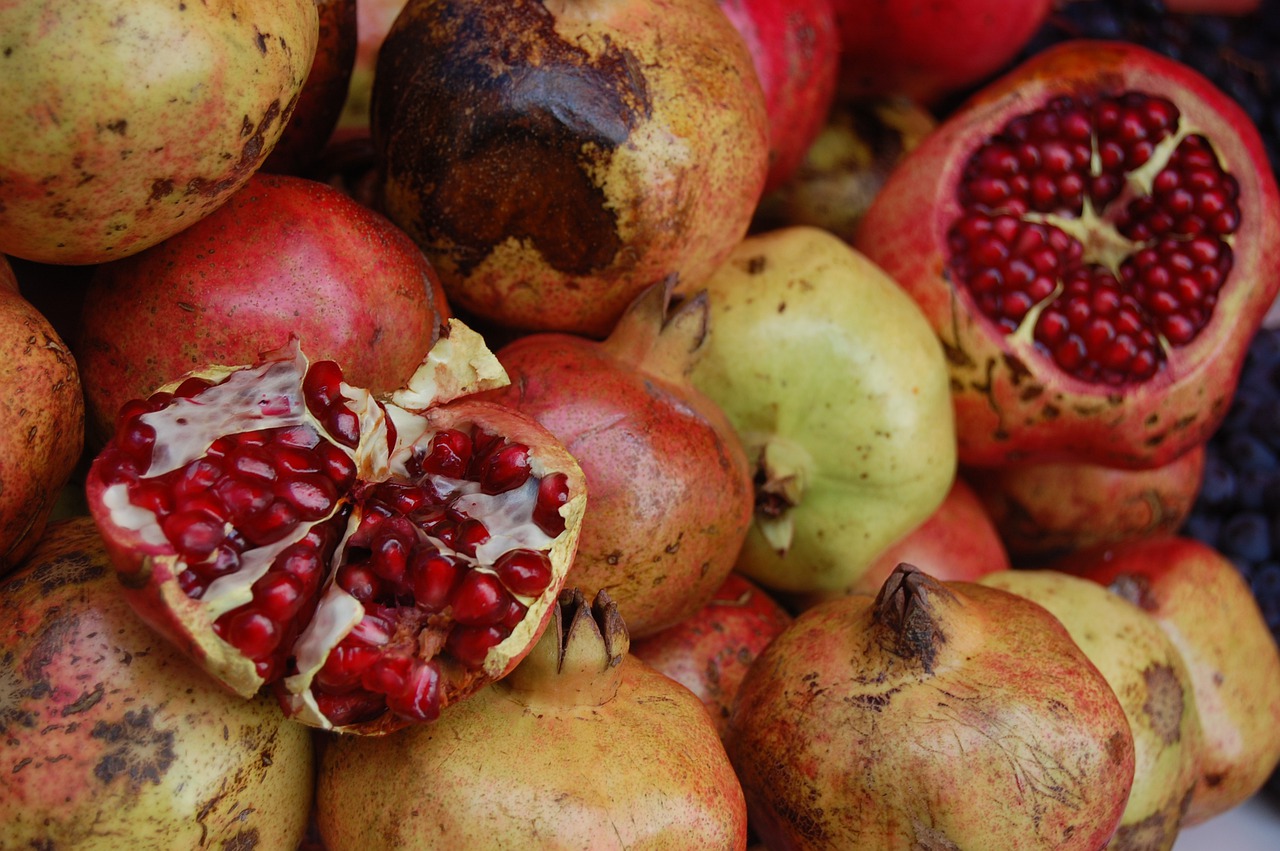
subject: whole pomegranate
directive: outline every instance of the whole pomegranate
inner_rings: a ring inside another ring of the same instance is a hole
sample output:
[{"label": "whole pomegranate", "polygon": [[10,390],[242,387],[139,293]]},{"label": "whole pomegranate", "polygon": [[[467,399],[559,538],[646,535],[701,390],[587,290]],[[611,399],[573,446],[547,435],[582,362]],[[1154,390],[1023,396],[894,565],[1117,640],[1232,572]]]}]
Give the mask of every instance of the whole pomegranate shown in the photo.
[{"label": "whole pomegranate", "polygon": [[567,851],[586,848],[608,851],[637,848],[739,851],[746,848],[747,824],[743,793],[703,704],[688,690],[628,653],[628,633],[616,606],[601,591],[590,605],[578,589],[562,591],[551,625],[528,657],[507,677],[443,713],[438,722],[376,739],[332,737],[323,748],[317,786],[317,810],[321,835],[329,851],[373,851],[411,849]]},{"label": "whole pomegranate", "polygon": [[586,0],[563,2],[494,3],[483,0],[409,0],[382,44],[373,85],[371,122],[385,211],[419,243],[439,271],[452,305],[491,322],[524,330],[554,330],[604,337],[641,289],[674,275],[693,287],[712,273],[746,232],[768,170],[768,125],[760,83],[742,38],[714,0],[670,0],[661,4]]},{"label": "whole pomegranate", "polygon": [[1090,548],[1053,563],[1052,567],[1101,583],[1150,614],[1172,639],[1190,671],[1198,714],[1205,737],[1199,764],[1199,779],[1183,818],[1184,826],[1196,825],[1232,809],[1257,793],[1280,762],[1280,653],[1247,582],[1225,556],[1201,542],[1179,535]]},{"label": "whole pomegranate", "polygon": [[316,0],[285,0],[269,3],[229,0],[177,3],[162,0],[69,0],[55,4],[16,1],[0,6],[0,32],[5,35],[0,83],[0,252],[42,262],[89,264],[126,256],[155,244],[212,213],[259,168],[276,143],[293,110],[313,60],[318,37]]},{"label": "whole pomegranate", "polygon": [[29,553],[41,537],[62,487],[69,481],[82,452],[84,440],[84,407],[78,364],[50,322],[22,296],[10,263],[0,254],[0,576],[9,571]]},{"label": "whole pomegranate", "polygon": [[1110,851],[1167,851],[1173,846],[1198,777],[1203,738],[1191,677],[1179,650],[1152,616],[1133,603],[1089,580],[1054,570],[1010,570],[981,578],[981,584],[1015,593],[1041,605],[1057,618],[1112,688],[1122,704],[1134,738],[1135,766],[1133,785],[1118,829],[1106,847]]},{"label": "whole pomegranate", "polygon": [[743,575],[733,571],[725,580],[710,600],[695,613],[678,623],[645,638],[631,641],[631,653],[688,688],[700,698],[723,735],[737,690],[750,665],[765,647],[791,623],[792,617],[784,607]]},{"label": "whole pomegranate", "polygon": [[248,698],[270,682],[288,714],[314,726],[374,733],[437,717],[441,709],[510,670],[544,629],[575,548],[586,493],[580,468],[546,430],[519,412],[466,398],[507,378],[475,332],[455,319],[405,386],[385,400],[345,381],[338,363],[307,360],[296,340],[249,366],[206,368],[123,407],[115,435],[92,464],[86,487],[89,508],[103,532],[125,594],[141,616],[231,689]]},{"label": "whole pomegranate", "polygon": [[927,104],[979,82],[1015,58],[1048,17],[1054,3],[1050,0],[869,0],[832,0],[841,37],[840,87],[843,95],[857,97],[904,96]]},{"label": "whole pomegranate", "polygon": [[1058,460],[1134,468],[1160,467],[1207,439],[1226,412],[1249,338],[1280,289],[1280,198],[1257,132],[1232,100],[1191,69],[1133,44],[1076,40],[1045,50],[977,94],[906,157],[884,186],[860,225],[855,244],[897,280],[920,304],[948,352],[962,463],[977,466]]},{"label": "whole pomegranate", "polygon": [[0,581],[0,613],[6,624],[0,644],[0,845],[4,848],[165,851],[176,849],[294,849],[303,835],[313,794],[314,760],[309,730],[282,717],[269,697],[245,701],[225,692],[136,617],[119,593],[104,545],[91,519],[80,517],[53,524],[20,570]]},{"label": "whole pomegranate", "polygon": [[741,683],[724,742],[744,788],[752,827],[768,848],[902,851],[909,849],[1098,850],[1106,844],[1119,823],[1134,777],[1134,743],[1124,711],[1110,686],[1057,620],[1042,607],[1016,595],[978,584],[939,581],[904,563],[890,576],[876,597],[850,595],[806,610],[761,653]]},{"label": "whole pomegranate", "polygon": [[257,174],[214,214],[157,246],[124,259],[98,266],[85,293],[76,351],[85,380],[91,442],[99,446],[113,433],[120,406],[187,372],[210,363],[250,363],[262,352],[283,346],[294,333],[314,358],[338,360],[351,383],[382,393],[398,388],[422,361],[449,312],[435,271],[412,241],[389,220],[323,183],[288,176]]},{"label": "whole pomegranate", "polygon": [[766,193],[782,185],[796,170],[825,124],[834,101],[839,60],[839,37],[831,0],[718,0],[720,7],[744,39],[763,91],[769,130],[769,168],[764,189]]},{"label": "whole pomegranate", "polygon": [[956,471],[954,424],[943,352],[918,306],[881,270],[833,234],[812,227],[796,227],[747,237],[706,285],[712,315],[706,350],[691,373],[694,384],[724,410],[745,446],[755,482],[755,517],[737,562],[737,569],[771,590],[792,592],[843,589],[858,579],[881,552],[932,514],[946,497]]},{"label": "whole pomegranate", "polygon": [[1136,539],[1169,535],[1178,531],[1191,512],[1200,489],[1205,463],[1205,447],[1199,444],[1163,466],[1137,470],[1066,461],[1013,464],[990,468],[975,468],[965,471],[1012,559],[1021,566],[1042,565],[1071,551]]},{"label": "whole pomegranate", "polygon": [[582,467],[590,494],[577,552],[566,582],[591,595],[604,588],[622,611],[632,637],[646,636],[687,619],[711,599],[732,568],[752,520],[754,497],[750,466],[738,435],[719,407],[691,384],[687,375],[708,344],[708,304],[704,294],[668,310],[669,289],[658,283],[640,294],[604,342],[565,333],[536,333],[519,338],[496,352],[512,383],[483,396],[534,418],[560,440]]}]

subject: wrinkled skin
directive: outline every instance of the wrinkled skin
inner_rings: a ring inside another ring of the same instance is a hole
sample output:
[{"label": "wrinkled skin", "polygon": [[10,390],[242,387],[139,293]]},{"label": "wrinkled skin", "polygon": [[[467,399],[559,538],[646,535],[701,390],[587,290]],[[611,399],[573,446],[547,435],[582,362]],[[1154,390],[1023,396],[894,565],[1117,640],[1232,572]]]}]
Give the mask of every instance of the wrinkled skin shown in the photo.
[{"label": "wrinkled skin", "polygon": [[311,801],[314,765],[311,740],[305,728],[285,720],[268,696],[246,700],[226,692],[140,621],[118,593],[113,571],[91,519],[77,518],[53,525],[27,563],[0,584],[0,614],[8,625],[0,649],[0,766],[0,813],[5,847],[74,848],[88,851],[238,848],[293,849],[302,838]]},{"label": "wrinkled skin", "polygon": [[128,256],[168,237],[213,212],[254,173],[272,149],[293,109],[316,50],[318,22],[315,0],[252,3],[243,0],[173,3],[157,0],[7,4],[0,11],[0,32],[5,33],[4,72],[0,79],[0,227],[0,252],[43,262],[87,264]]},{"label": "wrinkled skin", "polygon": [[145,397],[162,384],[211,363],[251,363],[263,351],[279,347],[296,333],[316,359],[337,359],[351,383],[385,393],[400,386],[421,362],[449,314],[436,273],[411,240],[388,220],[324,184],[290,176],[258,174],[212,216],[147,251],[98,267],[86,291],[77,350],[85,377],[91,439],[100,445],[111,435],[119,408],[130,399]]},{"label": "wrinkled skin", "polygon": [[84,441],[84,407],[79,370],[72,354],[50,322],[21,295],[12,269],[4,256],[0,256],[0,409],[0,576],[9,571],[31,551],[42,535],[61,488],[68,482],[80,457]]},{"label": "wrinkled skin", "polygon": [[1173,846],[1197,780],[1203,736],[1190,673],[1179,651],[1152,616],[1133,603],[1088,580],[1053,570],[1014,570],[981,578],[981,584],[1015,593],[1042,605],[1061,622],[1081,649],[1107,680],[1124,708],[1134,738],[1135,752],[1134,782],[1119,827],[1106,848],[1110,851],[1166,851]]},{"label": "wrinkled skin", "polygon": [[721,407],[740,436],[756,472],[756,517],[737,561],[737,569],[771,590],[799,592],[848,588],[883,550],[932,514],[946,497],[956,471],[954,423],[943,352],[918,307],[890,278],[836,236],[816,228],[795,227],[745,239],[706,285],[712,311],[706,352],[691,372],[693,384]]},{"label": "wrinkled skin", "polygon": [[747,46],[714,0],[671,0],[662,4],[591,0],[516,4],[453,0],[409,0],[381,46],[373,85],[371,125],[384,211],[418,242],[438,269],[452,305],[496,324],[525,330],[564,331],[603,338],[641,289],[674,275],[693,287],[710,275],[744,234],[762,191],[768,165],[768,130],[763,95]]}]

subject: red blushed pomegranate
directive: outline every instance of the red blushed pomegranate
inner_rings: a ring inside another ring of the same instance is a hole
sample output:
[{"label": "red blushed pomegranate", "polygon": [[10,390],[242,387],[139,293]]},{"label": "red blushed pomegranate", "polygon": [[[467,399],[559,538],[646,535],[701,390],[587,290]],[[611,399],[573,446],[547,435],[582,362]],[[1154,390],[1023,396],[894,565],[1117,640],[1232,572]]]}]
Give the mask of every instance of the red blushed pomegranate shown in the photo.
[{"label": "red blushed pomegranate", "polygon": [[700,698],[723,736],[738,687],[751,664],[769,642],[790,624],[792,617],[785,608],[747,578],[735,572],[730,574],[709,601],[694,614],[675,625],[631,643],[631,653],[686,687]]},{"label": "red blushed pomegranate", "polygon": [[686,619],[711,599],[732,568],[751,525],[755,498],[750,463],[736,431],[720,408],[689,381],[688,374],[708,345],[708,301],[705,292],[670,308],[668,287],[657,283],[640,295],[603,342],[564,333],[528,334],[501,348],[497,354],[512,383],[484,396],[536,419],[559,439],[581,464],[591,495],[576,556],[567,581],[589,595],[605,588],[625,616],[631,636],[644,637]]},{"label": "red blushed pomegranate", "polygon": [[91,518],[80,517],[53,524],[20,569],[0,582],[0,720],[0,846],[9,849],[295,849],[303,834],[314,789],[314,755],[309,730],[282,717],[269,696],[244,701],[222,690],[137,617],[118,592],[105,546]]},{"label": "red blushed pomegranate", "polygon": [[1205,454],[1203,445],[1193,448],[1167,464],[1152,469],[1134,470],[1068,462],[1008,465],[996,468],[972,469],[967,473],[1012,559],[1021,566],[1035,566],[1079,549],[1177,533],[1192,510],[1203,478]]},{"label": "red blushed pomegranate", "polygon": [[113,432],[119,407],[180,375],[210,363],[251,363],[261,352],[282,346],[296,334],[312,357],[340,362],[348,381],[378,393],[397,389],[420,363],[450,312],[434,270],[413,242],[390,221],[325,184],[290,176],[257,174],[216,213],[147,251],[97,267],[85,293],[76,350],[85,380],[90,440],[100,446]]},{"label": "red blushed pomegranate", "polygon": [[375,732],[437,717],[441,709],[507,672],[524,655],[544,626],[575,549],[586,490],[577,464],[546,430],[517,412],[466,397],[507,379],[475,332],[455,320],[408,383],[385,400],[346,382],[336,362],[307,360],[296,341],[249,366],[208,368],[123,407],[114,437],[92,463],[86,489],[91,510],[103,532],[126,594],[140,615],[234,691],[248,697],[270,682],[288,714],[314,726]]},{"label": "red blushed pomegranate", "polygon": [[839,60],[839,38],[831,0],[719,0],[719,5],[742,36],[751,55],[763,91],[769,130],[769,168],[764,191],[769,192],[782,185],[797,169],[825,123],[834,101]]},{"label": "red blushed pomegranate", "polygon": [[972,583],[938,581],[909,565],[899,566],[874,597],[855,594],[805,611],[757,657],[740,686],[724,742],[742,783],[753,828],[768,848],[903,851],[910,849],[1098,850],[1108,842],[1119,822],[1134,779],[1134,742],[1123,708],[1103,676],[1049,611],[1017,595]]},{"label": "red blushed pomegranate", "polygon": [[903,96],[929,104],[999,71],[1018,54],[1051,13],[1052,0],[832,0],[841,37],[840,87],[843,94],[854,97]]},{"label": "red blushed pomegranate", "polygon": [[1074,41],[1046,50],[977,94],[905,158],[881,191],[860,225],[855,242],[920,303],[948,353],[962,464],[992,467],[1015,462],[1068,461],[1131,468],[1160,467],[1207,439],[1225,414],[1248,342],[1280,288],[1280,197],[1257,132],[1234,102],[1193,70],[1126,42]]},{"label": "red blushed pomegranate", "polygon": [[628,653],[628,633],[617,606],[601,591],[590,604],[577,588],[563,590],[549,627],[527,658],[507,677],[445,712],[437,722],[375,739],[331,737],[323,747],[317,785],[317,810],[320,833],[329,851],[359,851],[436,848],[465,851],[500,848],[535,851],[675,849],[682,851],[744,851],[747,843],[747,819],[742,790],[708,715],[693,693]]}]

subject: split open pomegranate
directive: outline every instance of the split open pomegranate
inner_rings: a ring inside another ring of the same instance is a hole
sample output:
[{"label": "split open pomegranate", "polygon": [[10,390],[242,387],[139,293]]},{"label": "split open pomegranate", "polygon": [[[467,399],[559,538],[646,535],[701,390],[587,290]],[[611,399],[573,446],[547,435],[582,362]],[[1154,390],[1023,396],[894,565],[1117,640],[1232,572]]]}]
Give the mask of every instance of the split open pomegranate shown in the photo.
[{"label": "split open pomegranate", "polygon": [[1258,134],[1238,106],[1195,71],[1130,43],[1076,41],[1046,50],[976,95],[907,157],[879,194],[859,228],[855,243],[915,296],[943,341],[950,360],[962,462],[976,466],[1068,459],[1129,468],[1162,466],[1209,436],[1225,414],[1247,344],[1280,287],[1280,197]]},{"label": "split open pomegranate", "polygon": [[465,396],[506,383],[506,374],[475,333],[455,320],[405,387],[384,400],[346,382],[334,361],[309,362],[296,341],[249,366],[210,368],[122,408],[114,437],[91,466],[87,496],[130,600],[145,620],[189,652],[215,677],[246,697],[270,682],[288,714],[315,726],[375,733],[436,717],[442,708],[511,670],[542,632],[575,550],[586,493],[577,461],[543,428],[522,413]]}]

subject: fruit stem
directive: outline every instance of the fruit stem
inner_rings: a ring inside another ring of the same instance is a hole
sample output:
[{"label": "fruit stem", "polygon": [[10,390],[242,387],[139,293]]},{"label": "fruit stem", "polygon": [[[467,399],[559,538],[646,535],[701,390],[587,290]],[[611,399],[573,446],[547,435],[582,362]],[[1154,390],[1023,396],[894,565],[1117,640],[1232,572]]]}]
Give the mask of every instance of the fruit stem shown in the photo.
[{"label": "fruit stem", "polygon": [[890,644],[885,649],[904,659],[918,661],[926,673],[931,674],[941,645],[947,640],[936,615],[932,598],[937,597],[953,602],[956,598],[943,584],[913,565],[903,562],[894,569],[880,589],[873,607],[874,621],[888,633]]}]

